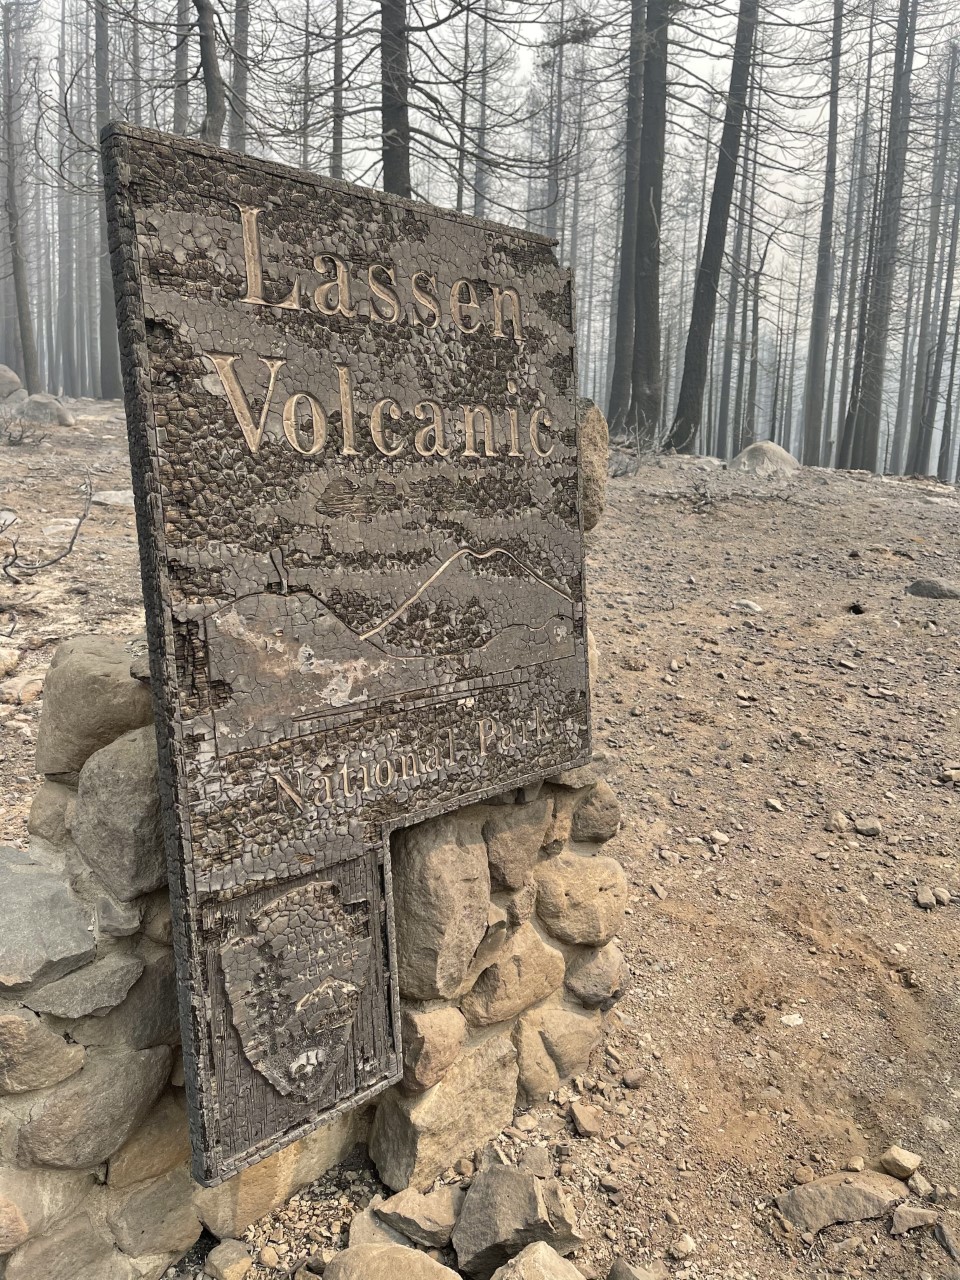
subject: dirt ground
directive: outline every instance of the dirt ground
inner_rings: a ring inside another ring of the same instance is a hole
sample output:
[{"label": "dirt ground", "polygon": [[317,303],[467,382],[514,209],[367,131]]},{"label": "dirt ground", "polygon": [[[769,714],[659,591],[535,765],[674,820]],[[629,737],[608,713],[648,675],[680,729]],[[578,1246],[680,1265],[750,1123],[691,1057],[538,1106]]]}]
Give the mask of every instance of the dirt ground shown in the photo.
[{"label": "dirt ground", "polygon": [[[575,1089],[538,1111],[537,1124],[581,1210],[589,1241],[576,1260],[585,1275],[605,1276],[610,1257],[667,1258],[672,1273],[700,1280],[787,1280],[831,1276],[956,1280],[960,1271],[929,1231],[894,1239],[880,1222],[829,1228],[812,1246],[785,1232],[771,1206],[772,1196],[810,1175],[839,1170],[855,1155],[871,1164],[892,1141],[916,1151],[943,1207],[957,1209],[960,1119],[960,792],[940,775],[960,760],[960,601],[920,599],[904,594],[915,578],[960,578],[960,495],[934,483],[812,471],[785,482],[739,479],[709,463],[661,458],[610,484],[607,512],[590,542],[590,618],[602,655],[594,709],[594,746],[623,807],[623,830],[608,849],[622,860],[633,889],[624,942],[632,977],[592,1076],[576,1086],[606,1113],[602,1136],[574,1137],[563,1110]],[[59,639],[98,630],[132,636],[142,629],[133,509],[94,502],[71,556],[18,582],[0,577],[0,648],[19,650],[15,675],[45,668]],[[0,445],[0,506],[17,513],[21,560],[39,562],[63,549],[88,475],[93,492],[130,488],[120,407],[80,401],[75,428],[51,428],[39,445]],[[0,840],[25,844],[25,818],[37,781],[32,758],[40,701],[0,707]],[[337,1203],[311,1238],[338,1244],[340,1227],[370,1192],[369,1171],[323,1188]],[[949,891],[953,901],[925,911],[915,901],[920,887]],[[824,829],[835,810],[860,823],[864,833]],[[697,1246],[684,1258],[670,1254],[685,1233]]]}]

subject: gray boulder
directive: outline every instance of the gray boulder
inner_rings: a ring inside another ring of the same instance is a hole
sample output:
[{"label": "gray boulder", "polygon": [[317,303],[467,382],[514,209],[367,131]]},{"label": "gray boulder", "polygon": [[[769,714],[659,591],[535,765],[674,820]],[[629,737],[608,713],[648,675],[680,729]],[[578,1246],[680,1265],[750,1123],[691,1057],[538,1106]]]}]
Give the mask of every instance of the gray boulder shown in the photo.
[{"label": "gray boulder", "polygon": [[64,1038],[45,1027],[40,1018],[28,1010],[11,1005],[0,1007],[0,1095],[22,1093],[50,1087],[75,1074],[83,1065],[86,1054],[82,1045],[68,1043]]},{"label": "gray boulder", "polygon": [[731,472],[743,474],[762,479],[781,478],[792,474],[800,469],[800,462],[780,446],[771,441],[762,441],[749,445],[730,462],[729,467]]},{"label": "gray boulder", "polygon": [[582,1243],[573,1210],[558,1180],[541,1178],[520,1169],[486,1160],[469,1188],[452,1239],[460,1269],[469,1276],[487,1280],[501,1267],[532,1244],[539,1242],[547,1243],[560,1254],[569,1254]]},{"label": "gray boulder", "polygon": [[5,364],[0,364],[0,401],[6,400],[10,396],[21,388],[21,380],[15,372]]},{"label": "gray boulder", "polygon": [[143,962],[139,956],[121,954],[114,952],[56,981],[47,984],[24,997],[24,1005],[38,1013],[48,1013],[61,1018],[78,1018],[91,1014],[102,1014],[120,1003],[143,971]]},{"label": "gray boulder", "polygon": [[93,753],[129,731],[153,723],[154,713],[151,690],[130,676],[130,656],[120,641],[109,637],[86,637],[65,642],[58,647],[45,679],[43,708],[37,738],[36,757],[37,771],[75,783],[80,769]]},{"label": "gray boulder", "polygon": [[55,847],[62,847],[69,838],[66,820],[69,805],[75,796],[74,790],[62,784],[48,780],[43,783],[34,795],[28,820],[28,833],[46,840]]},{"label": "gray boulder", "polygon": [[115,898],[125,902],[156,889],[167,880],[160,816],[157,749],[153,726],[146,726],[123,735],[89,757],[80,772],[76,810],[70,830],[86,861]]},{"label": "gray boulder", "polygon": [[122,1002],[105,1014],[88,1016],[66,1025],[71,1038],[81,1044],[89,1046],[108,1046],[144,1049],[163,1044],[176,1045],[180,1039],[180,1029],[174,954],[170,949],[145,945],[142,955],[142,973]]},{"label": "gray boulder", "polygon": [[117,1151],[153,1105],[168,1079],[173,1055],[168,1047],[158,1047],[145,1050],[99,1050],[90,1052],[81,1071],[43,1097],[36,1104],[19,1133],[20,1158],[38,1164],[66,1168],[88,1168],[102,1163]]},{"label": "gray boulder", "polygon": [[604,510],[608,469],[609,445],[609,434],[608,425],[602,412],[593,402],[582,397],[578,402],[580,438],[580,457],[582,504],[584,530],[588,532],[596,526]]},{"label": "gray boulder", "polygon": [[18,407],[18,416],[28,421],[50,426],[54,425],[71,426],[75,425],[75,416],[57,397],[44,393],[36,393],[28,396]]},{"label": "gray boulder", "polygon": [[960,599],[960,585],[937,579],[919,579],[910,584],[906,589],[906,594],[919,598],[938,600],[955,600]]},{"label": "gray boulder", "polygon": [[15,849],[0,846],[0,919],[4,920],[0,934],[0,992],[22,991],[33,983],[52,980],[67,974],[93,958],[95,949],[93,913],[77,897],[62,876],[48,866]]},{"label": "gray boulder", "polygon": [[398,975],[401,994],[410,999],[448,998],[458,993],[468,973],[471,961],[487,929],[490,885],[486,846],[477,823],[471,824],[453,817],[442,817],[401,831],[396,839],[392,859],[397,941]]},{"label": "gray boulder", "polygon": [[121,1250],[128,1255],[136,1256],[183,1252],[190,1248],[200,1236],[202,1229],[193,1201],[196,1187],[187,1168],[181,1167],[171,1171],[160,1178],[111,1195],[107,1221]]}]

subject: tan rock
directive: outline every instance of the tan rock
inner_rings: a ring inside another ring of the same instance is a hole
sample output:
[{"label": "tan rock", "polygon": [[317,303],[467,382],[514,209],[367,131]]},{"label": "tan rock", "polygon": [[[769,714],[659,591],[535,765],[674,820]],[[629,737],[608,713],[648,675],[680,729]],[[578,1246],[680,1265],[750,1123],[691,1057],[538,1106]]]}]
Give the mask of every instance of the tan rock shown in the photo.
[{"label": "tan rock", "polygon": [[40,1097],[20,1131],[20,1157],[34,1163],[67,1168],[91,1167],[103,1162],[119,1149],[151,1108],[168,1078],[171,1062],[170,1048],[160,1047],[144,1050],[91,1050],[81,1071]]},{"label": "tan rock", "polygon": [[153,723],[153,703],[151,690],[130,677],[130,656],[119,641],[103,637],[86,637],[65,642],[57,649],[46,677],[44,704],[37,737],[36,763],[38,772],[74,780],[90,755],[130,730]]},{"label": "tan rock", "polygon": [[133,1265],[116,1252],[109,1230],[92,1215],[81,1212],[59,1226],[51,1233],[30,1241],[11,1255],[8,1261],[4,1280],[134,1280]]},{"label": "tan rock", "polygon": [[366,1140],[367,1115],[364,1111],[349,1113],[320,1127],[312,1133],[253,1165],[214,1187],[197,1188],[194,1201],[202,1223],[220,1239],[240,1236],[250,1224],[278,1207],[301,1187],[315,1180],[324,1172],[342,1159],[360,1141]]},{"label": "tan rock", "polygon": [[567,991],[588,1008],[609,1009],[622,993],[624,980],[625,966],[623,952],[614,940],[598,951],[590,951],[576,957],[568,966],[565,983]]},{"label": "tan rock", "polygon": [[107,1220],[120,1250],[131,1256],[187,1251],[200,1236],[202,1229],[193,1201],[196,1186],[186,1168],[177,1168],[161,1177],[112,1194],[107,1212]]},{"label": "tan rock", "polygon": [[453,1243],[461,1272],[478,1280],[488,1280],[496,1270],[531,1244],[541,1240],[560,1253],[568,1254],[582,1243],[572,1206],[557,1179],[545,1179],[519,1169],[488,1161],[476,1175],[469,1189],[453,1235]]},{"label": "tan rock", "polygon": [[398,1244],[411,1249],[413,1245],[411,1240],[398,1231],[392,1229],[377,1216],[376,1209],[385,1202],[384,1197],[377,1195],[370,1202],[365,1209],[354,1215],[350,1223],[348,1240],[350,1249],[358,1246],[376,1244],[381,1245]]},{"label": "tan rock", "polygon": [[181,1094],[168,1090],[129,1139],[110,1160],[107,1180],[110,1187],[118,1189],[158,1177],[179,1165],[187,1163],[190,1157],[190,1143],[186,1110]]},{"label": "tan rock", "polygon": [[837,1173],[794,1188],[776,1197],[775,1202],[782,1215],[800,1232],[815,1235],[826,1227],[838,1223],[866,1220],[882,1216],[906,1197],[907,1193],[902,1183],[886,1175],[867,1171],[863,1173]]},{"label": "tan rock", "polygon": [[529,1246],[493,1273],[492,1280],[583,1280],[582,1273],[570,1262],[561,1256],[545,1242],[537,1242]]},{"label": "tan rock", "polygon": [[59,783],[47,780],[38,789],[32,802],[27,826],[30,834],[46,840],[54,846],[61,847],[70,839],[66,823],[66,815],[68,804],[75,798],[75,791],[71,788]]},{"label": "tan rock", "polygon": [[398,1245],[369,1244],[350,1248],[336,1256],[327,1266],[324,1272],[324,1280],[455,1280],[456,1273],[430,1258],[424,1253]]},{"label": "tan rock", "polygon": [[47,1088],[69,1078],[81,1069],[87,1053],[82,1046],[68,1043],[60,1036],[46,1028],[39,1017],[28,1010],[13,1006],[0,1006],[0,1094],[14,1094]]},{"label": "tan rock", "polygon": [[392,858],[397,941],[398,978],[401,994],[410,999],[446,998],[457,995],[468,973],[472,958],[487,930],[490,882],[486,848],[478,823],[468,823],[454,816],[436,819],[401,831],[395,839]]},{"label": "tan rock", "polygon": [[546,796],[525,805],[504,806],[483,824],[482,833],[486,842],[492,885],[494,889],[518,889],[528,881],[545,838],[551,805]]},{"label": "tan rock", "polygon": [[62,1220],[74,1212],[96,1183],[93,1173],[53,1170],[0,1168],[0,1255],[8,1253],[33,1237],[49,1232]]},{"label": "tan rock", "polygon": [[390,1228],[401,1233],[416,1244],[428,1248],[443,1248],[448,1245],[464,1200],[464,1190],[455,1186],[443,1186],[425,1194],[411,1188],[404,1189],[376,1207],[375,1212],[380,1221]]},{"label": "tan rock", "polygon": [[902,1147],[894,1145],[881,1155],[880,1162],[886,1172],[897,1178],[908,1179],[914,1175],[922,1164],[922,1156],[912,1152]]},{"label": "tan rock", "polygon": [[384,1095],[376,1111],[370,1141],[370,1154],[384,1182],[396,1191],[408,1186],[423,1188],[459,1158],[469,1157],[512,1121],[518,1076],[515,1050],[508,1035],[494,1033],[464,1052],[438,1085],[420,1095],[408,1096],[395,1089]]},{"label": "tan rock", "polygon": [[539,864],[536,870],[538,914],[550,934],[563,941],[580,945],[605,946],[619,930],[622,924],[627,896],[627,883],[622,868],[615,860],[603,857],[584,857],[571,853],[559,855]]},{"label": "tan rock", "polygon": [[41,696],[43,689],[43,676],[41,671],[28,670],[9,677],[0,683],[0,703],[11,705],[28,705],[36,701]]},{"label": "tan rock", "polygon": [[20,658],[20,651],[16,649],[8,647],[0,647],[0,679],[5,678],[14,672]]},{"label": "tan rock", "polygon": [[619,831],[620,819],[620,811],[619,804],[612,789],[606,781],[600,780],[592,791],[576,805],[572,820],[571,836],[576,841],[602,843],[612,838]]},{"label": "tan rock", "polygon": [[419,1091],[432,1087],[440,1081],[459,1056],[466,1036],[466,1021],[458,1008],[450,1007],[418,1012],[406,1006],[402,1011],[401,1041],[403,1045],[404,1085],[408,1090]]},{"label": "tan rock", "polygon": [[221,1242],[209,1253],[204,1263],[204,1272],[214,1280],[243,1280],[253,1266],[253,1261],[247,1248],[238,1240],[229,1239]]},{"label": "tan rock", "polygon": [[581,397],[578,401],[579,435],[579,457],[581,476],[581,498],[584,531],[588,532],[596,526],[604,510],[607,480],[609,451],[609,428],[603,413],[593,402]]},{"label": "tan rock", "polygon": [[891,1228],[891,1234],[895,1236],[905,1234],[913,1230],[936,1225],[940,1216],[936,1210],[928,1209],[906,1204],[901,1204],[894,1210]]},{"label": "tan rock", "polygon": [[462,1003],[464,1017],[474,1025],[486,1026],[512,1018],[557,990],[564,982],[565,962],[562,951],[545,942],[532,924],[523,924],[510,935],[495,961],[485,969]]}]

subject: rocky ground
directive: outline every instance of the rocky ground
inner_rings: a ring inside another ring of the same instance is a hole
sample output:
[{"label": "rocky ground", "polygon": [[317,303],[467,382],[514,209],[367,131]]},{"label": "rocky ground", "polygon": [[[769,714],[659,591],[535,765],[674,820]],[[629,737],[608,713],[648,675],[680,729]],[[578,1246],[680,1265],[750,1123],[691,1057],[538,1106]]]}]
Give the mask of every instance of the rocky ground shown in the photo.
[{"label": "rocky ground", "polygon": [[[632,900],[624,944],[633,977],[592,1075],[519,1122],[500,1142],[509,1158],[540,1145],[578,1206],[587,1243],[574,1257],[582,1275],[605,1277],[615,1254],[695,1280],[809,1280],[829,1276],[956,1280],[960,1267],[928,1226],[892,1237],[888,1218],[831,1226],[810,1241],[777,1212],[774,1196],[864,1160],[869,1170],[892,1142],[923,1156],[916,1205],[958,1211],[960,1107],[960,793],[960,601],[906,595],[915,579],[960,579],[960,501],[956,490],[925,482],[808,472],[769,482],[731,475],[708,463],[662,459],[611,483],[607,513],[590,540],[591,622],[602,652],[593,718],[596,749],[623,808],[624,828],[607,849],[620,858],[632,883]],[[0,840],[22,844],[35,779],[33,753],[43,671],[59,639],[95,630],[131,635],[142,629],[134,523],[119,407],[79,402],[76,426],[44,428],[45,438],[0,444],[0,505],[18,516],[0,543],[0,733]],[[351,1217],[380,1189],[369,1166],[358,1163],[332,1174],[248,1234],[260,1280],[287,1272],[306,1255],[343,1246]],[[93,499],[71,555],[43,569],[67,544],[88,485]],[[593,1109],[578,1132],[569,1105],[579,1099]]]}]

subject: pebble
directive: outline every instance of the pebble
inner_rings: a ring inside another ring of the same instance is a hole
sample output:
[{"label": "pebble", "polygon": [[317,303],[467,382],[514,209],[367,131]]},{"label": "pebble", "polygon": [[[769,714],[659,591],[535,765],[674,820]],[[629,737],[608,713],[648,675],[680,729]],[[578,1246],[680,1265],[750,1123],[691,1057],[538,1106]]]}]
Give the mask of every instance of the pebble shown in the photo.
[{"label": "pebble", "polygon": [[926,885],[920,885],[916,892],[916,903],[921,909],[928,910],[933,910],[937,905],[937,899],[932,888]]},{"label": "pebble", "polygon": [[684,1233],[673,1244],[670,1249],[671,1256],[676,1259],[680,1259],[687,1258],[695,1252],[697,1247],[695,1240],[688,1234]]},{"label": "pebble", "polygon": [[882,833],[882,825],[879,819],[875,818],[868,819],[857,819],[854,825],[858,834],[871,837],[879,837]]},{"label": "pebble", "polygon": [[599,1135],[602,1131],[603,1125],[603,1114],[599,1109],[581,1101],[576,1101],[570,1104],[570,1116],[578,1133],[583,1137],[591,1137]]},{"label": "pebble", "polygon": [[934,1188],[923,1175],[917,1172],[908,1181],[907,1185],[911,1192],[919,1198],[924,1199],[928,1198],[933,1195]]},{"label": "pebble", "polygon": [[633,1069],[624,1073],[622,1080],[624,1087],[630,1090],[636,1090],[641,1088],[645,1079],[644,1073],[638,1069]]},{"label": "pebble", "polygon": [[778,813],[784,813],[784,807],[781,801],[773,797],[767,797],[765,801],[766,808],[771,811]]},{"label": "pebble", "polygon": [[275,1269],[280,1266],[280,1257],[278,1251],[273,1245],[267,1244],[260,1249],[258,1257],[259,1262],[266,1267]]},{"label": "pebble", "polygon": [[865,1159],[861,1156],[856,1156],[847,1161],[844,1167],[845,1171],[857,1173],[863,1172],[865,1165]]}]

